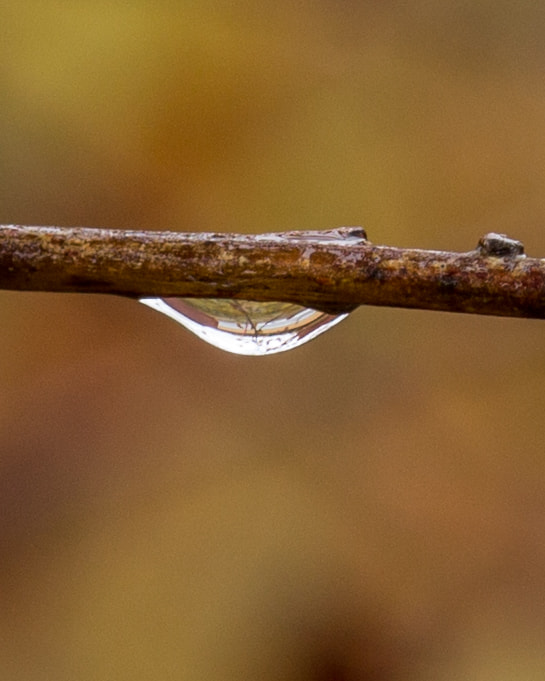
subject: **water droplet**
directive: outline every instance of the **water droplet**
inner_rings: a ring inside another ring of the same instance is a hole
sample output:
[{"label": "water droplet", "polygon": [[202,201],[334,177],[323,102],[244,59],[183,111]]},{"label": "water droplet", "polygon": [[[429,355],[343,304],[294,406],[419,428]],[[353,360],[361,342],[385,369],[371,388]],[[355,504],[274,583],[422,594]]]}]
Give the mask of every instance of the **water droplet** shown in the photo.
[{"label": "water droplet", "polygon": [[334,315],[290,303],[278,302],[257,302],[229,299],[149,298],[141,298],[140,302],[167,315],[184,326],[203,340],[225,351],[243,355],[265,355],[290,350],[316,337],[345,318],[347,314]]}]

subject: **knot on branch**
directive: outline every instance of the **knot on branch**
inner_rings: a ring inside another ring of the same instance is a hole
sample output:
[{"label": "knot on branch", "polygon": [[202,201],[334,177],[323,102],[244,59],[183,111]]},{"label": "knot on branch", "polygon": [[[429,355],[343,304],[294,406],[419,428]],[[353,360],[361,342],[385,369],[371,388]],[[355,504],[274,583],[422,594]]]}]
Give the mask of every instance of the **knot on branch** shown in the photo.
[{"label": "knot on branch", "polygon": [[363,227],[359,226],[351,226],[349,227],[341,227],[335,230],[341,238],[345,238],[353,239],[355,238],[363,240],[367,240],[367,235],[366,231]]},{"label": "knot on branch", "polygon": [[524,246],[522,242],[511,238],[505,235],[491,232],[485,235],[479,241],[477,249],[481,255],[497,257],[515,257],[524,255]]}]

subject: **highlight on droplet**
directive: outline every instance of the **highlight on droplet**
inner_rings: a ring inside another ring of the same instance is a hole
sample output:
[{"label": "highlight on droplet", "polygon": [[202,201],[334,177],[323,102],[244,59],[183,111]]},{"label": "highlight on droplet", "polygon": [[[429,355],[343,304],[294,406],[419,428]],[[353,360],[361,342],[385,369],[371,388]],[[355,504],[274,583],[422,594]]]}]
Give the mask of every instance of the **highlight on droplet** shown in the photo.
[{"label": "highlight on droplet", "polygon": [[290,303],[278,302],[255,302],[246,300],[203,298],[148,298],[141,298],[140,302],[172,318],[203,340],[218,348],[235,354],[255,356],[272,354],[293,349],[323,333],[346,317],[349,313],[334,315]]}]

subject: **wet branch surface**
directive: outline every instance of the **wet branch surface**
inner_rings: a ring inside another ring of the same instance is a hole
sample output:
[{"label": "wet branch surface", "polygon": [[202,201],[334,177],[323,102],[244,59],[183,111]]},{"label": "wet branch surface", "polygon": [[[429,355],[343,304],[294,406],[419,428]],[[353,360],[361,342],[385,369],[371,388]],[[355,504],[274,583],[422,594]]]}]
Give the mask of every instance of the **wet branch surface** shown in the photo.
[{"label": "wet branch surface", "polygon": [[519,317],[545,318],[545,260],[526,257],[521,243],[503,235],[488,234],[481,238],[476,249],[463,253],[396,248],[371,244],[361,227],[348,227],[325,231],[268,233],[259,235],[113,230],[85,228],[11,226],[0,226],[0,289],[28,291],[71,292],[113,294],[131,297],[176,297],[233,298],[260,301],[288,301],[333,313],[347,311],[361,305],[376,305]]}]

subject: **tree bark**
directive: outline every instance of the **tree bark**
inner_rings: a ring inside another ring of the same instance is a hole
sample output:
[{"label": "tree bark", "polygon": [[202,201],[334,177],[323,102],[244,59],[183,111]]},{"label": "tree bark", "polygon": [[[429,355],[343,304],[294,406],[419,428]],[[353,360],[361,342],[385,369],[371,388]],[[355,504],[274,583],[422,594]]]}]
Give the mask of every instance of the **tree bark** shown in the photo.
[{"label": "tree bark", "polygon": [[0,290],[104,293],[135,297],[179,297],[232,298],[259,301],[288,301],[333,313],[348,311],[360,305],[377,305],[506,316],[545,318],[545,260],[526,257],[521,243],[503,235],[489,234],[480,239],[477,249],[464,253],[407,249],[375,245],[368,241],[362,227],[348,227],[325,231],[271,233],[255,235],[112,230],[84,228],[0,226]]}]

